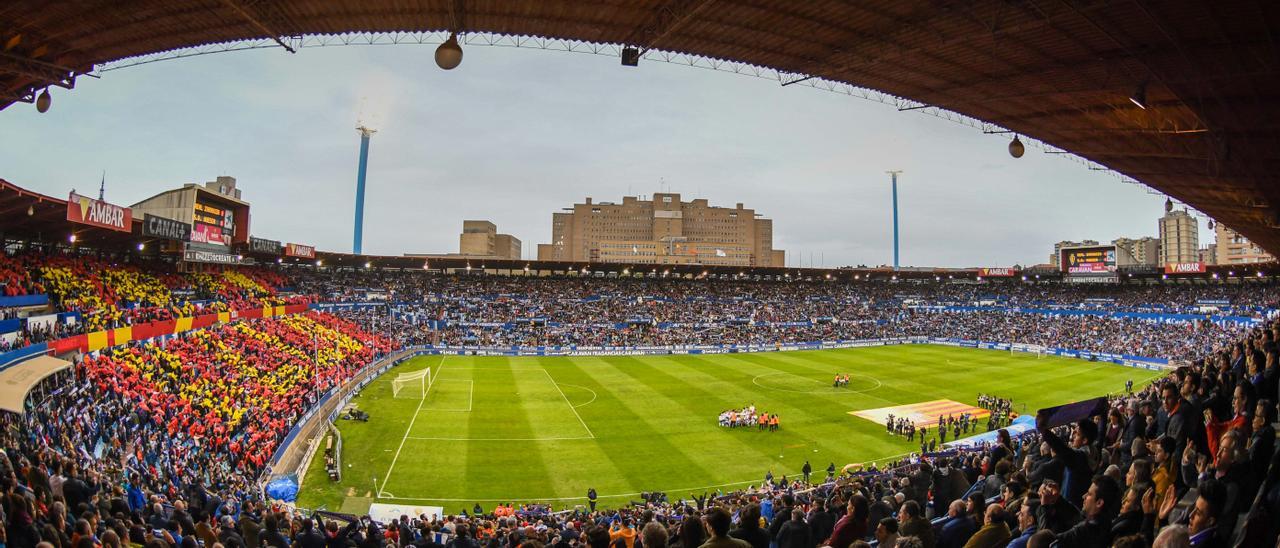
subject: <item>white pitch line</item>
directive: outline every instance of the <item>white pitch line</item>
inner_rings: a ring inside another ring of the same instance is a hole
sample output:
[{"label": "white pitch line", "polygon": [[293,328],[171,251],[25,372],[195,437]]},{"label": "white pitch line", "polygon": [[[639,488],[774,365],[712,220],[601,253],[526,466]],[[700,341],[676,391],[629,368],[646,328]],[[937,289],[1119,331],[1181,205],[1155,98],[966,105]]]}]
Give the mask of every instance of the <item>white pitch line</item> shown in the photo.
[{"label": "white pitch line", "polygon": [[410,437],[406,439],[421,440],[444,441],[479,441],[502,442],[542,441],[590,440],[596,439],[593,437],[559,437],[537,438],[462,438],[440,437]]},{"label": "white pitch line", "polygon": [[552,376],[544,369],[541,371],[547,376],[550,381],[557,389],[566,403],[571,409],[591,438],[595,438],[594,434],[577,411],[576,407],[569,400]]},{"label": "white pitch line", "polygon": [[[498,499],[444,498],[410,497],[399,497],[379,495],[379,499],[391,500],[414,501],[468,502],[512,502],[513,497]],[[759,479],[705,486],[670,489],[661,489],[656,491],[675,493],[687,491],[692,492],[717,488],[756,484],[762,483],[763,478]],[[514,497],[514,500],[543,501],[560,501],[585,500],[586,496],[576,497]],[[629,493],[598,495],[602,499],[636,497],[643,493]],[[897,459],[914,453],[904,453],[880,458],[864,462],[876,462]]]},{"label": "white pitch line", "polygon": [[[422,408],[426,398],[435,382],[434,381],[440,374],[445,355],[441,353],[436,373],[427,389],[424,393],[402,439],[385,476],[382,484],[384,488],[392,472],[405,443],[409,437],[417,417]],[[384,491],[380,490],[379,497],[382,497]]]},{"label": "white pitch line", "polygon": [[592,403],[598,398],[598,394],[592,389],[583,386],[571,384],[563,383],[562,382],[561,386],[569,386],[573,387],[578,388],[592,392],[593,396],[589,401],[581,404],[577,404],[572,407],[576,408],[585,406]]}]

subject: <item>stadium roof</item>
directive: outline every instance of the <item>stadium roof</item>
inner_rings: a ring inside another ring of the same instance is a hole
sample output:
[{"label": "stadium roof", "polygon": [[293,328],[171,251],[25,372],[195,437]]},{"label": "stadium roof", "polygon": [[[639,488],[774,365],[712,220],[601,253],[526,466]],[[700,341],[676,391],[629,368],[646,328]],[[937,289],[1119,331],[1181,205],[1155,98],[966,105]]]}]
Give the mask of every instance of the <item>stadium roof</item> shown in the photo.
[{"label": "stadium roof", "polygon": [[44,379],[63,370],[69,369],[72,365],[69,361],[45,355],[41,355],[21,362],[0,371],[0,410],[8,411],[17,414],[23,414],[25,410],[25,401],[28,393]]},{"label": "stadium roof", "polygon": [[866,87],[965,115],[1041,141],[1053,152],[1069,151],[1157,188],[1232,227],[1273,253],[1280,253],[1280,112],[1273,104],[1280,96],[1279,3],[1251,0],[1141,2],[1110,0],[978,0],[971,2],[927,0],[751,0],[308,0],[140,0],[118,3],[11,0],[0,8],[0,109],[16,101],[30,101],[48,84],[72,86],[76,75],[91,72],[96,64],[187,47],[254,39],[276,39],[286,48],[294,37],[359,32],[460,31],[557,38],[676,52],[767,67],[791,74]]}]

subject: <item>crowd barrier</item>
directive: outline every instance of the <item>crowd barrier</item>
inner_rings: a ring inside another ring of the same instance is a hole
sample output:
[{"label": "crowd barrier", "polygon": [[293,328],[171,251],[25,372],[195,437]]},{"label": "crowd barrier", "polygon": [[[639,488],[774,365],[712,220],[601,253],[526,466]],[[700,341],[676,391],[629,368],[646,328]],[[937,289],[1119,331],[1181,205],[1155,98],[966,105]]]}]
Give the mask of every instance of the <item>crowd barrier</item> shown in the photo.
[{"label": "crowd barrier", "polygon": [[6,296],[0,297],[0,308],[20,307],[39,306],[43,306],[49,303],[48,295],[44,294],[35,294],[33,295],[28,295]]},{"label": "crowd barrier", "polygon": [[45,343],[37,343],[21,348],[2,353],[0,353],[0,371],[1,371],[29,358],[46,353],[49,346]]}]

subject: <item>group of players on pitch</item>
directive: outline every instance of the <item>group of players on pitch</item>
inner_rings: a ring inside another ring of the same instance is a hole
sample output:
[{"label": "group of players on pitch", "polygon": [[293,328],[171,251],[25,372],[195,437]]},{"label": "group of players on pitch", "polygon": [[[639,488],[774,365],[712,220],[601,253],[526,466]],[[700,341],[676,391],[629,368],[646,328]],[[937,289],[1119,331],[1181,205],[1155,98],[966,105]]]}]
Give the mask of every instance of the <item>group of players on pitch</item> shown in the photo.
[{"label": "group of players on pitch", "polygon": [[762,411],[758,412],[754,404],[741,409],[732,409],[724,411],[719,415],[718,422],[721,427],[735,428],[755,426],[759,430],[777,431],[781,425],[778,415],[766,413]]}]

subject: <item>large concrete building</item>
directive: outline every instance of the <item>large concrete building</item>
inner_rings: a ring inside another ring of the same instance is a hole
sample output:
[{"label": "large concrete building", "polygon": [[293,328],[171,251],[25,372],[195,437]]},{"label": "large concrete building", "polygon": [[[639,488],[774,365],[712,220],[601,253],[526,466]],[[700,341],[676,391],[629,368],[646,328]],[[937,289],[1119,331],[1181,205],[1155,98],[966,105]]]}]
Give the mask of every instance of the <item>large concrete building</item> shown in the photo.
[{"label": "large concrete building", "polygon": [[459,255],[468,257],[510,259],[517,260],[521,258],[522,252],[522,244],[520,240],[509,234],[499,234],[495,224],[486,220],[463,220],[463,230],[459,238]]},{"label": "large concrete building", "polygon": [[1125,250],[1132,258],[1135,265],[1152,266],[1160,265],[1160,239],[1147,236],[1135,239],[1124,237],[1115,239],[1112,243],[1119,249]]},{"label": "large concrete building", "polygon": [[1216,242],[1214,252],[1216,264],[1228,265],[1272,262],[1277,259],[1249,240],[1230,228],[1219,222],[1215,227],[1215,236]]},{"label": "large concrete building", "polygon": [[1198,224],[1197,219],[1185,210],[1170,211],[1159,219],[1160,257],[1160,264],[1181,263],[1193,263],[1199,261]]},{"label": "large concrete building", "polygon": [[731,266],[785,266],[784,251],[773,249],[773,222],[738,203],[734,208],[710,206],[705,198],[684,202],[679,193],[657,193],[650,201],[631,196],[624,197],[621,203],[595,202],[590,197],[552,216],[552,243],[538,245],[538,260],[643,264],[697,264]]},{"label": "large concrete building", "polygon": [[197,244],[229,248],[232,244],[245,243],[249,237],[249,203],[243,200],[234,177],[220,176],[214,180],[203,184],[188,183],[178,188],[162,192],[132,205],[131,209],[135,217],[141,219],[148,214],[191,225],[190,242]]}]

